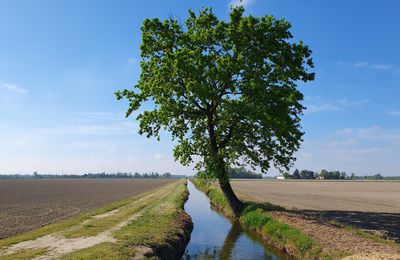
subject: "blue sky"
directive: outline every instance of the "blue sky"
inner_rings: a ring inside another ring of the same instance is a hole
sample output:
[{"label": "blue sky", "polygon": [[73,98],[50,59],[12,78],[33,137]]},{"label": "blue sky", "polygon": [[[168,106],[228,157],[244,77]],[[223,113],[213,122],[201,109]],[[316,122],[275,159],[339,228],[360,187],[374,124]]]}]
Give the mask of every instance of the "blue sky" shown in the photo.
[{"label": "blue sky", "polygon": [[[220,19],[228,19],[229,5],[237,1],[151,1],[39,1],[0,0],[0,174],[13,173],[72,173],[129,171],[151,171],[193,174],[191,167],[182,167],[171,158],[173,144],[165,133],[160,142],[137,134],[137,124],[133,118],[125,119],[123,115],[128,103],[115,100],[113,93],[117,90],[134,86],[140,74],[139,65],[140,26],[145,18],[158,17],[162,19],[172,16],[184,22],[189,8],[196,10],[211,6]],[[292,32],[297,40],[302,39],[313,51],[316,79],[313,83],[299,86],[305,95],[304,103],[308,108],[303,118],[304,142],[297,156],[296,167],[319,171],[324,168],[342,170],[360,175],[368,174],[400,175],[400,58],[399,51],[400,1],[320,1],[244,0],[243,4],[248,14],[259,16],[268,14],[289,20],[293,24]]]}]

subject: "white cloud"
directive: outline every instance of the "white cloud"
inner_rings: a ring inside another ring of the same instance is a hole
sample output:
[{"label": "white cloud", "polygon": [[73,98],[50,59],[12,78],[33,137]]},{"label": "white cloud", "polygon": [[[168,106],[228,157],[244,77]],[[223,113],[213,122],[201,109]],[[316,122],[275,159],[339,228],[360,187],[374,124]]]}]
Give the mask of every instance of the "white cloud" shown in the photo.
[{"label": "white cloud", "polygon": [[367,67],[369,64],[370,63],[364,62],[358,62],[353,65],[356,67]]},{"label": "white cloud", "polygon": [[353,129],[351,128],[343,128],[345,129],[340,129],[336,131],[336,134],[339,135],[348,135],[353,133]]},{"label": "white cloud", "polygon": [[378,70],[387,70],[393,68],[393,66],[389,64],[378,64],[367,62],[356,62],[355,64],[354,62],[354,67],[363,68],[361,67],[368,68]]},{"label": "white cloud", "polygon": [[297,159],[295,168],[319,171],[322,169],[335,170],[342,170],[349,173],[354,172],[358,175],[367,175],[379,173],[386,175],[400,175],[400,169],[397,162],[400,155],[400,128],[394,129],[388,129],[377,126],[372,126],[365,128],[347,128],[339,129],[321,138],[314,138],[308,137],[306,132],[305,140],[300,151],[296,155]]},{"label": "white cloud", "polygon": [[312,104],[306,105],[305,115],[306,114],[322,112],[329,112],[336,111],[340,110],[340,107],[332,103],[326,103],[322,104]]},{"label": "white cloud", "polygon": [[98,124],[76,125],[61,126],[55,127],[38,129],[36,133],[40,135],[124,135],[135,134],[137,131],[137,126],[136,122],[132,121],[133,122],[124,122],[109,124]]},{"label": "white cloud", "polygon": [[18,86],[14,84],[6,83],[0,83],[0,88],[5,89],[9,91],[11,91],[17,94],[24,95],[28,94],[28,90],[25,89]]},{"label": "white cloud", "polygon": [[394,68],[394,66],[389,64],[380,63],[376,63],[361,61],[353,63],[340,60],[338,61],[336,61],[333,63],[339,66],[352,66],[356,68],[362,68],[378,70],[389,70],[393,68]]},{"label": "white cloud", "polygon": [[372,141],[385,142],[396,145],[400,145],[400,129],[385,129],[379,126],[374,126],[367,128],[346,128],[335,131],[337,135],[343,136],[356,139],[360,142],[367,141]]},{"label": "white cloud", "polygon": [[239,6],[247,7],[251,5],[256,1],[254,0],[233,0],[230,2],[230,6],[236,7]]},{"label": "white cloud", "polygon": [[305,100],[304,104],[307,109],[305,110],[305,114],[317,113],[321,112],[325,112],[344,111],[351,108],[363,106],[371,101],[368,99],[357,99],[353,100],[343,99],[330,100],[324,99],[320,97],[307,97]]},{"label": "white cloud", "polygon": [[392,110],[388,112],[389,115],[398,116],[400,116],[400,111],[396,110]]},{"label": "white cloud", "polygon": [[156,153],[154,156],[155,159],[160,159],[164,157],[164,154],[160,153]]}]

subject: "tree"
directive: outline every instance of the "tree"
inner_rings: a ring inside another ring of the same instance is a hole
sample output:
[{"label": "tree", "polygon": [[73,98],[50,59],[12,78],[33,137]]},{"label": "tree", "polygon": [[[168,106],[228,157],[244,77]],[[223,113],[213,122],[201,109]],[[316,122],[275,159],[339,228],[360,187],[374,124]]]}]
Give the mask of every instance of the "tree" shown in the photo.
[{"label": "tree", "polygon": [[324,169],[322,169],[319,175],[322,179],[327,179],[328,177],[328,171]]},{"label": "tree", "polygon": [[300,175],[298,169],[296,169],[293,174],[293,179],[300,179]]},{"label": "tree", "polygon": [[285,179],[291,179],[294,177],[287,172],[284,172],[283,175]]},{"label": "tree", "polygon": [[314,172],[309,170],[302,170],[300,173],[300,177],[303,179],[314,179],[315,177]]},{"label": "tree", "polygon": [[253,168],[258,167],[265,173],[272,165],[281,170],[288,170],[294,159],[293,154],[299,147],[303,133],[300,128],[300,120],[299,116],[304,108],[300,102],[304,97],[296,88],[299,81],[312,81],[315,75],[308,70],[313,67],[310,49],[301,42],[293,43],[290,31],[291,25],[283,19],[277,20],[271,16],[256,17],[244,15],[244,7],[232,8],[229,22],[219,20],[210,9],[203,9],[197,14],[190,10],[184,26],[172,17],[162,22],[158,18],[145,20],[142,26],[141,63],[141,73],[139,81],[132,91],[127,89],[116,92],[117,99],[126,98],[130,103],[126,116],[130,115],[145,103],[153,109],[142,111],[136,117],[140,124],[139,133],[159,138],[160,129],[169,131],[177,144],[174,149],[174,157],[184,165],[195,163],[195,168],[199,170],[204,169],[206,178],[217,179],[223,192],[235,214],[239,213],[242,208],[242,204],[233,191],[229,182],[228,167],[248,165]]},{"label": "tree", "polygon": [[164,178],[171,178],[171,176],[172,176],[170,172],[166,172],[161,176]]}]

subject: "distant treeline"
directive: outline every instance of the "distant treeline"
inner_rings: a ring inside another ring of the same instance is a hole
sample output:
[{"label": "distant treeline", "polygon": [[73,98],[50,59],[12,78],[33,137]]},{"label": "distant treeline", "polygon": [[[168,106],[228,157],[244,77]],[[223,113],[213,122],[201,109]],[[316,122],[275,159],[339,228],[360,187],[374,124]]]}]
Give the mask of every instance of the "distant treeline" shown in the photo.
[{"label": "distant treeline", "polygon": [[299,171],[297,168],[293,173],[294,174],[284,173],[283,176],[287,179],[340,179],[345,180],[343,179],[350,180],[400,180],[400,176],[395,176],[383,177],[382,175],[378,174],[373,175],[369,176],[357,176],[353,173],[349,174],[345,172],[335,171],[328,171],[324,169],[320,172],[316,172],[308,170],[303,170]]},{"label": "distant treeline", "polygon": [[102,178],[135,178],[139,179],[146,178],[156,179],[161,178],[186,178],[186,175],[173,175],[168,172],[161,174],[156,172],[146,173],[121,173],[123,172],[115,173],[104,173],[106,172],[98,173],[89,173],[81,175],[76,175],[72,174],[70,175],[64,174],[60,175],[48,174],[39,174],[35,171],[32,175],[28,174],[20,175],[21,174],[7,175],[0,175],[0,179],[42,179],[40,178],[47,179],[65,178],[76,179],[82,179],[89,178],[87,179]]},{"label": "distant treeline", "polygon": [[238,168],[230,168],[229,171],[229,177],[232,179],[238,178],[249,179],[262,179],[262,174],[255,173],[248,170],[242,167]]},{"label": "distant treeline", "polygon": [[[238,168],[230,168],[228,169],[229,173],[229,178],[232,179],[262,179],[262,174],[255,173],[248,170],[242,167]],[[205,172],[201,171],[196,174],[197,177],[200,177],[205,174],[203,173]]]}]

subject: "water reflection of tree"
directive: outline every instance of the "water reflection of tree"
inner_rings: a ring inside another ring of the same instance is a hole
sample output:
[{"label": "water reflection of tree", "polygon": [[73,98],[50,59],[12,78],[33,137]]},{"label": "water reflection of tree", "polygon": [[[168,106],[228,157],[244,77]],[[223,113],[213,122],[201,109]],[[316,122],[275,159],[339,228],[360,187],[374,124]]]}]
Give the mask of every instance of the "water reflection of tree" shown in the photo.
[{"label": "water reflection of tree", "polygon": [[236,242],[240,236],[242,234],[243,230],[239,222],[235,220],[232,224],[231,228],[226,237],[222,248],[220,254],[220,259],[224,260],[227,259],[231,259],[232,253],[232,251],[234,247]]},{"label": "water reflection of tree", "polygon": [[217,247],[212,248],[208,248],[205,250],[196,253],[191,255],[186,252],[183,257],[183,259],[189,260],[194,259],[219,259],[224,260],[233,258],[232,257],[232,252],[236,242],[240,236],[242,234],[243,230],[239,222],[235,221],[236,222],[233,222],[231,227],[224,241],[223,247],[221,249],[215,248]]}]

